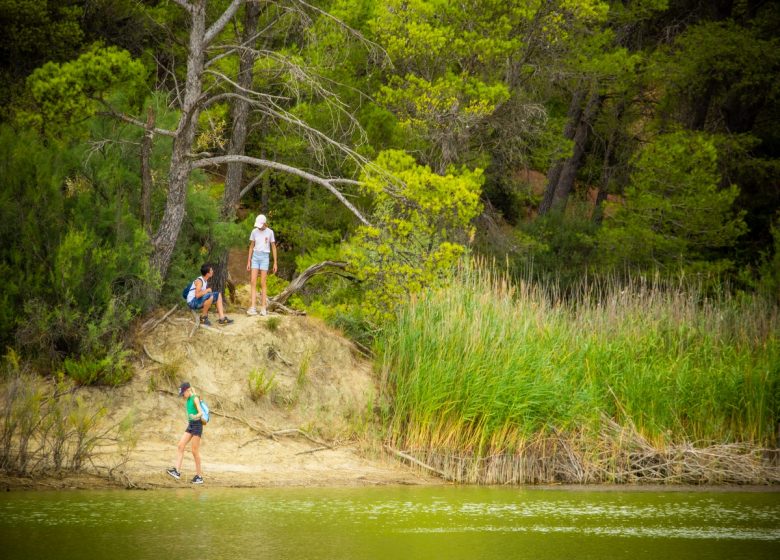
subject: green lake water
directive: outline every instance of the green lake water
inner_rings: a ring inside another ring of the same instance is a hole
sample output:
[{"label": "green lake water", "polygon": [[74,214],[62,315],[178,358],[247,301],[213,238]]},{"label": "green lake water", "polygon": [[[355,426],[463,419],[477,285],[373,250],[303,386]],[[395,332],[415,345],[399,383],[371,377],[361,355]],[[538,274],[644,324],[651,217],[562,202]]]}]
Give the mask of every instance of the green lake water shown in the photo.
[{"label": "green lake water", "polygon": [[651,491],[436,487],[217,489],[202,487],[171,490],[124,491],[10,492],[0,494],[0,557],[4,560],[49,558],[61,560],[78,559],[347,559],[588,559],[748,559],[780,559],[780,493],[724,491]]}]

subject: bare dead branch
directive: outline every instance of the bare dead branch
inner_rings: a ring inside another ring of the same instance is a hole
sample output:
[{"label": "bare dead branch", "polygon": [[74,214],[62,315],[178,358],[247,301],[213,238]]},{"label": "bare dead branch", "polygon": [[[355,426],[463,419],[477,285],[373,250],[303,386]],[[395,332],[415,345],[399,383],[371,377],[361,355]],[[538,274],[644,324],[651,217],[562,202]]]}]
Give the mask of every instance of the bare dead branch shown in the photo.
[{"label": "bare dead branch", "polygon": [[232,2],[219,18],[209,27],[204,36],[204,44],[207,45],[219,34],[228,22],[235,14],[238,9],[246,0],[233,0]]},{"label": "bare dead branch", "polygon": [[143,334],[150,331],[154,330],[157,326],[166,320],[178,307],[178,302],[161,318],[155,321],[150,325],[146,328],[145,328],[148,324],[148,323],[140,330],[139,334]]},{"label": "bare dead branch", "polygon": [[[102,103],[107,107],[108,111],[100,111],[95,114],[102,116],[106,116],[114,118],[141,128],[146,128],[146,123],[133,117],[117,111],[112,107],[103,101]],[[176,137],[176,132],[165,129],[157,128],[153,128],[152,131],[156,134],[172,137]]]},{"label": "bare dead branch", "polygon": [[298,276],[281,292],[276,296],[270,299],[276,304],[284,304],[291,296],[302,288],[309,279],[318,274],[322,273],[325,269],[333,267],[334,268],[345,269],[349,265],[345,262],[339,261],[324,261],[310,266]]},{"label": "bare dead branch", "polygon": [[203,159],[197,160],[192,163],[192,168],[202,168],[234,162],[245,163],[245,164],[268,168],[298,176],[326,188],[366,226],[371,226],[370,222],[361,213],[332,183],[329,179],[323,178],[295,167],[277,162],[248,156],[236,155],[209,157]]},{"label": "bare dead branch", "polygon": [[259,182],[267,173],[269,169],[265,169],[256,176],[240,191],[239,195],[239,199],[242,198],[256,186]]},{"label": "bare dead branch", "polygon": [[405,453],[394,449],[387,445],[383,446],[390,452],[397,456],[410,462],[418,466],[437,474],[446,480],[451,480],[451,477],[442,471],[428,465]]},{"label": "bare dead branch", "polygon": [[363,34],[351,27],[341,20],[326,11],[314,6],[303,0],[292,0],[296,3],[299,4],[304,8],[312,11],[337,24],[338,26],[357,39],[372,52],[380,52],[385,60],[392,64],[390,57],[386,50],[378,44],[366,38]]}]

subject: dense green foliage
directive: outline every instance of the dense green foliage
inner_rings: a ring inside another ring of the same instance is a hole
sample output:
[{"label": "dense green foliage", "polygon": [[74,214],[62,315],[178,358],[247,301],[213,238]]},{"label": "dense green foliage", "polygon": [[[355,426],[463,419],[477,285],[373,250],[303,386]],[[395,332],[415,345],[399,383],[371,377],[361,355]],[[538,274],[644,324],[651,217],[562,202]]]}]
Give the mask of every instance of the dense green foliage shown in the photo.
[{"label": "dense green foliage", "polygon": [[[271,283],[273,293],[309,265],[331,258],[349,261],[345,275],[315,277],[292,302],[331,321],[364,343],[394,323],[398,306],[448,278],[458,259],[481,253],[559,283],[562,293],[575,292],[582,275],[624,279],[637,273],[694,279],[710,293],[729,291],[777,300],[779,293],[780,127],[779,44],[780,8],[772,2],[667,0],[466,0],[337,0],[243,3],[219,30],[220,14],[234,4],[225,0],[189,0],[203,12],[166,0],[0,0],[0,18],[7,32],[0,54],[0,178],[0,271],[5,281],[0,300],[0,345],[15,347],[46,372],[62,371],[81,383],[120,383],[129,376],[126,336],[133,319],[158,304],[172,302],[203,261],[223,262],[227,249],[244,248],[253,215],[266,212],[280,242],[280,276]],[[255,158],[238,169],[202,162],[225,155]],[[194,48],[196,14],[203,15],[202,49]],[[267,161],[285,164],[289,170],[263,168]]]}]

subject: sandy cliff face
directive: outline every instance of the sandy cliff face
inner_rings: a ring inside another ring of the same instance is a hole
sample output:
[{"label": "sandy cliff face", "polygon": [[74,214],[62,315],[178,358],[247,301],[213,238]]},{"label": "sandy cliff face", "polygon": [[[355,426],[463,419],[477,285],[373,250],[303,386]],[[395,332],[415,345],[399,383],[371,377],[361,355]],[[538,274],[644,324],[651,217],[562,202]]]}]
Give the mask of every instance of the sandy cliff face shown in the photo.
[{"label": "sandy cliff face", "polygon": [[[176,482],[164,473],[175,457],[175,445],[187,426],[183,401],[175,393],[179,382],[188,380],[209,405],[213,413],[211,422],[205,427],[202,448],[205,483],[224,486],[381,484],[426,482],[393,460],[361,452],[354,443],[353,432],[374,404],[377,392],[369,363],[349,342],[317,321],[303,317],[249,317],[233,314],[234,325],[193,330],[191,313],[180,310],[152,329],[138,336],[139,357],[133,382],[113,392],[112,420],[117,421],[131,413],[133,421],[132,435],[138,440],[122,465],[118,458],[119,449],[104,449],[105,465],[114,467],[113,475],[133,486],[169,486],[186,484],[195,469],[189,450],[185,456],[182,482]],[[248,380],[253,372],[274,381],[267,395],[252,400]],[[332,445],[334,449],[321,449],[321,443]]]}]

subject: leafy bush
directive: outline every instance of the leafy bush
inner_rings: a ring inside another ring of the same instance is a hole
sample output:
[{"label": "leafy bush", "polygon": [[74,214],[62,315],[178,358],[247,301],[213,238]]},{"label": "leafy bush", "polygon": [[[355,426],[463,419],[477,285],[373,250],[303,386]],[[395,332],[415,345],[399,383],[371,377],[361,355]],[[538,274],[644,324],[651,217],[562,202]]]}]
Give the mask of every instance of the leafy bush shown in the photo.
[{"label": "leafy bush", "polygon": [[7,179],[0,200],[0,270],[7,274],[2,299],[6,306],[0,314],[0,343],[8,344],[15,340],[25,356],[35,361],[40,371],[54,371],[62,366],[68,374],[74,374],[80,382],[117,384],[126,381],[131,372],[122,346],[130,321],[153,301],[158,280],[148,264],[150,247],[146,235],[121,194],[128,181],[137,180],[137,161],[119,147],[110,145],[100,153],[85,157],[86,146],[74,146],[52,138],[47,146],[35,136],[2,127],[0,131],[0,172]]},{"label": "leafy bush", "polygon": [[116,386],[128,382],[132,377],[132,369],[129,363],[129,350],[123,349],[121,345],[116,345],[110,352],[100,358],[82,355],[74,359],[66,358],[63,363],[65,373],[79,385],[103,385]]}]

